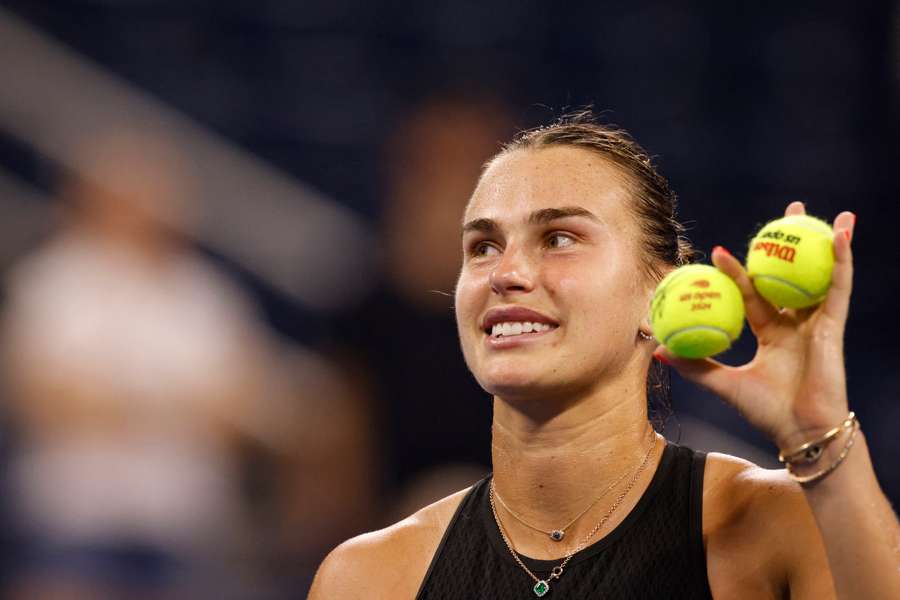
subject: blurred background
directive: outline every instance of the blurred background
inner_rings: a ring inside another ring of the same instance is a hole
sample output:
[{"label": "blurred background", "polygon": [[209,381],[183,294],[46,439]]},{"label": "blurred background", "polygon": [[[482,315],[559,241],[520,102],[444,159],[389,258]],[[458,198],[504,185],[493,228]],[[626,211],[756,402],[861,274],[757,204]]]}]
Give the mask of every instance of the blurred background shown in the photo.
[{"label": "blurred background", "polygon": [[[489,470],[490,402],[465,369],[456,338],[450,297],[459,263],[459,217],[484,160],[517,130],[549,122],[566,110],[592,102],[605,121],[625,127],[647,148],[681,197],[680,214],[701,251],[721,243],[742,258],[753,231],[798,198],[816,215],[830,219],[844,208],[857,213],[855,292],[845,347],[852,408],[860,415],[881,483],[892,502],[900,501],[900,375],[895,341],[900,335],[893,302],[900,289],[896,229],[900,196],[900,8],[894,2],[750,3],[595,2],[572,6],[529,0],[408,2],[132,0],[0,0],[0,467],[0,574],[4,596],[12,598],[304,598],[316,566],[328,550],[351,535],[382,526],[482,477]],[[674,377],[666,436],[700,449],[730,452],[773,468],[775,449],[718,399]],[[738,363],[753,355],[753,338],[747,333],[724,360]]]}]

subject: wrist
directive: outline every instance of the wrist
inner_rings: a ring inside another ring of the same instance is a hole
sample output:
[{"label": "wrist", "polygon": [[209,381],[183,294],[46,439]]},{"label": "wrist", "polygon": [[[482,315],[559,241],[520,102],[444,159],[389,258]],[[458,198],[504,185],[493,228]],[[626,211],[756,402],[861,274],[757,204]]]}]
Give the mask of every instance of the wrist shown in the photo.
[{"label": "wrist", "polygon": [[840,426],[848,417],[848,409],[821,411],[814,415],[804,415],[803,419],[794,419],[791,424],[780,428],[772,436],[772,440],[781,451],[797,447],[811,440],[819,437],[836,427]]},{"label": "wrist", "polygon": [[786,465],[789,477],[800,484],[812,484],[823,479],[840,466],[847,457],[853,447],[860,425],[854,413],[850,412],[844,421],[826,432],[799,445],[787,449],[783,448],[779,454],[779,460]]}]

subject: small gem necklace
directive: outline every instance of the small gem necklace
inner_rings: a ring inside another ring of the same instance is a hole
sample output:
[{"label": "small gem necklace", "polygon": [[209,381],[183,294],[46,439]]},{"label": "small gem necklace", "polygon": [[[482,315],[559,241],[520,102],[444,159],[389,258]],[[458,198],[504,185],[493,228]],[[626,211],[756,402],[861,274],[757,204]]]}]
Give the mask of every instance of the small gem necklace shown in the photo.
[{"label": "small gem necklace", "polygon": [[573,551],[566,555],[561,563],[552,569],[550,575],[546,580],[538,578],[524,563],[514,549],[499,518],[494,501],[495,496],[494,483],[492,478],[489,488],[489,500],[493,516],[499,531],[504,542],[517,564],[535,581],[533,591],[537,597],[542,597],[550,591],[550,582],[560,577],[572,557],[586,547],[588,543],[609,519],[633,487],[646,465],[657,444],[658,439],[654,431],[654,439],[646,454],[626,487],[596,525],[576,547]]},{"label": "small gem necklace", "polygon": [[566,530],[574,524],[601,500],[606,494],[620,483],[629,472],[626,471],[610,485],[587,507],[565,525],[557,529],[547,530],[540,528],[529,523],[510,508],[498,493],[494,489],[494,497],[506,511],[518,521],[530,529],[546,534],[553,541],[558,542],[564,539]]}]

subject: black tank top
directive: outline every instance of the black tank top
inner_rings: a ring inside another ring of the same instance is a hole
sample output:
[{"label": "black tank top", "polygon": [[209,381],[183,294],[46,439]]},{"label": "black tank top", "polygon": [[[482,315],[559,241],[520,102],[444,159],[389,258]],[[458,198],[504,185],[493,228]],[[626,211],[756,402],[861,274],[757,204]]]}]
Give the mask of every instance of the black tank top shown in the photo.
[{"label": "black tank top", "polygon": [[[646,598],[712,599],[708,583],[701,525],[703,479],[706,454],[667,441],[663,455],[649,486],[634,508],[616,528],[601,539],[573,556],[560,579],[551,581],[545,599]],[[535,583],[515,561],[503,541],[491,512],[488,495],[490,475],[477,483],[462,501],[444,535],[418,593],[417,600],[520,600],[537,597],[532,589]],[[551,569],[562,560],[538,560],[520,555],[523,562],[541,579],[548,579]]]}]

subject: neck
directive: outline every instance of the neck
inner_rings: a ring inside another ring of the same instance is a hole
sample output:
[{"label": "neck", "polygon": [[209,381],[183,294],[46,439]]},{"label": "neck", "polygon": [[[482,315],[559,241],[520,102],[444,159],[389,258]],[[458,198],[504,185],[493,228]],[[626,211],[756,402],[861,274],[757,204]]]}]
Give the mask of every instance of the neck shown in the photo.
[{"label": "neck", "polygon": [[[510,403],[495,396],[492,453],[495,490],[509,508],[529,523],[542,529],[551,530],[561,527],[586,508],[612,483],[624,476],[620,482],[566,532],[566,550],[591,529],[625,488],[656,438],[647,419],[646,395],[642,386],[611,383],[579,399],[542,399],[543,410],[528,411],[519,403]],[[561,547],[544,535],[522,526],[505,509],[498,509],[503,524],[516,546],[524,553],[537,557],[543,554],[549,557],[564,554]],[[625,501],[616,510],[616,518],[610,521],[611,526],[627,514],[649,482],[660,454],[658,449],[650,458]],[[549,405],[565,407],[548,417],[545,408]]]}]

